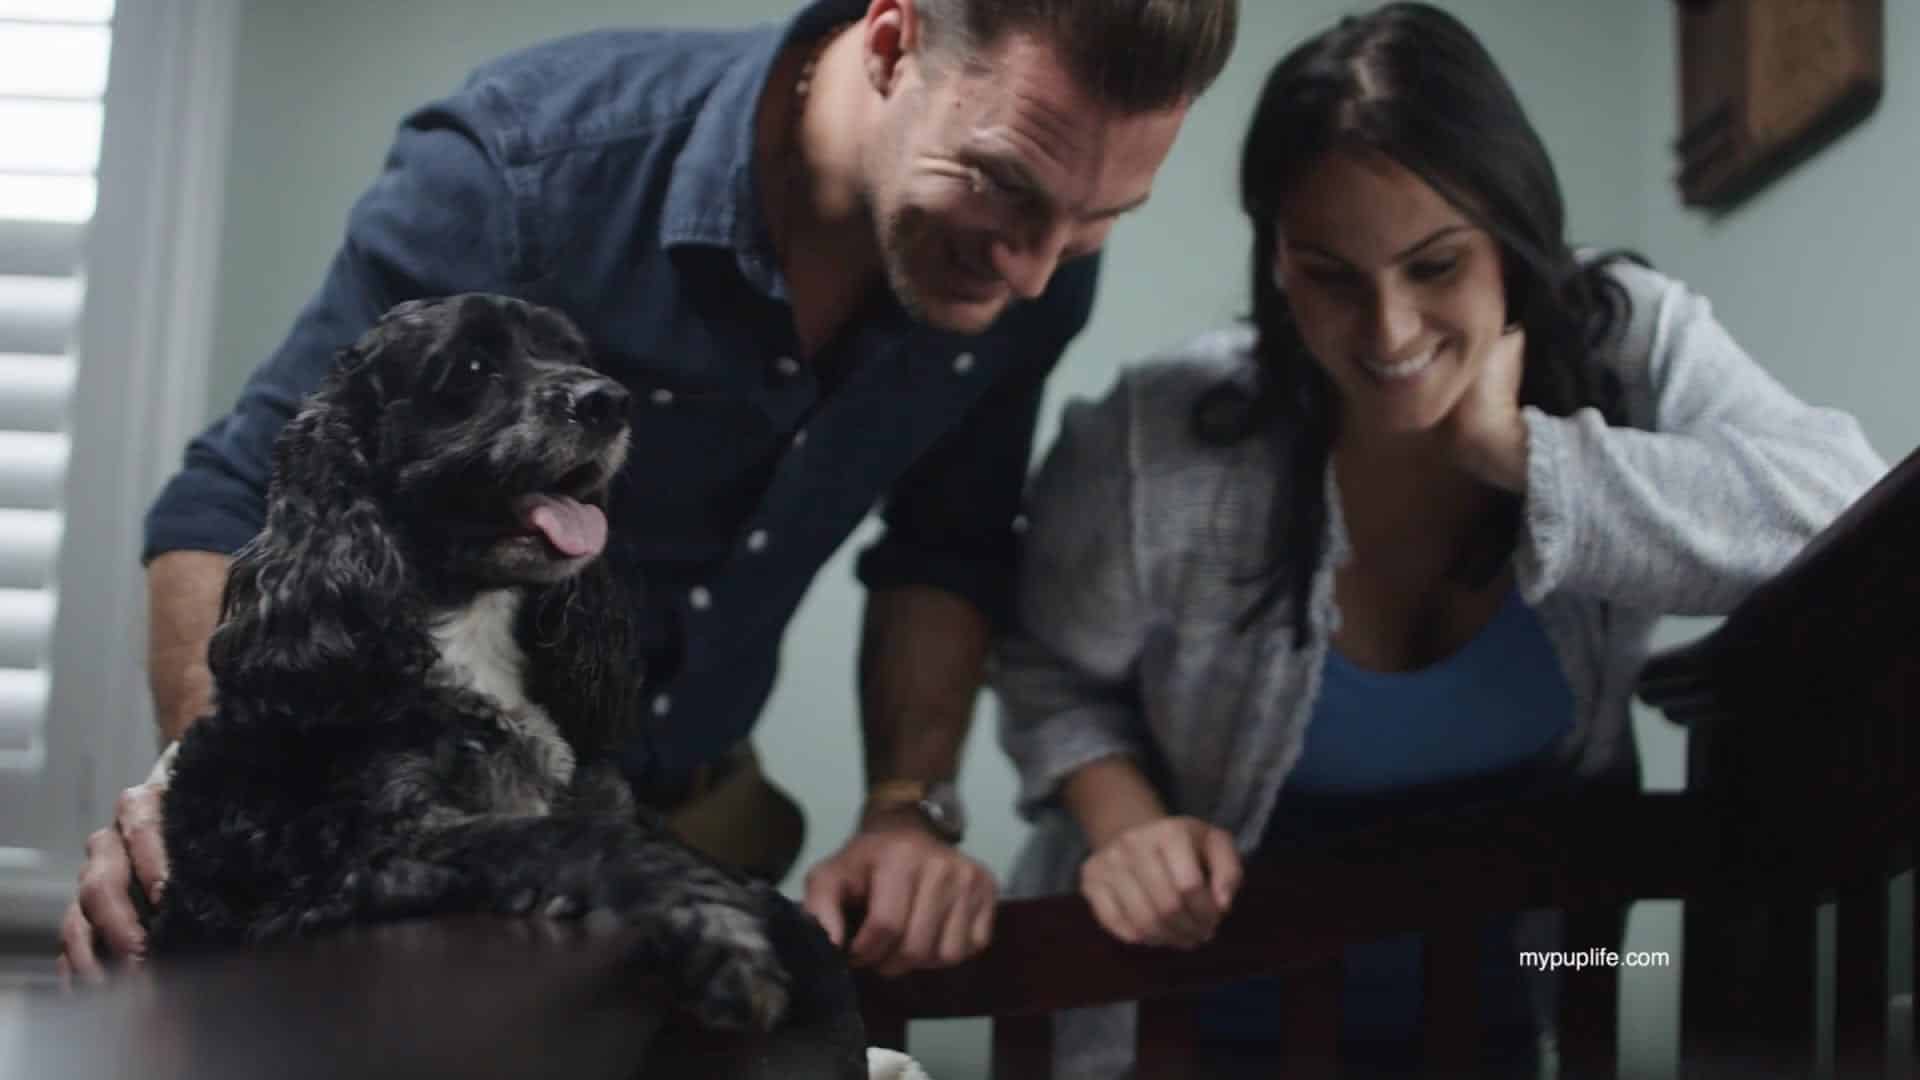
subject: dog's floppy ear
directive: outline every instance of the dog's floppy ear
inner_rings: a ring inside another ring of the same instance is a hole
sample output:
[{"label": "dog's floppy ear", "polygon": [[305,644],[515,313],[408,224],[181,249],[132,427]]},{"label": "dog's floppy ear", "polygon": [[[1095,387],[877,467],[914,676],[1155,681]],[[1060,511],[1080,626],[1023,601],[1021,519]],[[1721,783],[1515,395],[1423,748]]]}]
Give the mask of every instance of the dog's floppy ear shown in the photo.
[{"label": "dog's floppy ear", "polygon": [[350,398],[369,389],[362,381],[369,373],[349,369],[358,357],[345,356],[334,377],[283,430],[275,447],[275,472],[264,530],[236,556],[223,599],[223,620],[209,647],[216,690],[220,695],[299,702],[306,679],[337,697],[343,686],[363,685],[375,693],[374,679],[416,676],[431,647],[417,629],[418,600],[406,560],[391,531],[380,502],[375,472]]},{"label": "dog's floppy ear", "polygon": [[387,395],[386,379],[380,365],[384,350],[384,342],[364,340],[360,343],[341,350],[337,353],[333,380],[324,391],[339,400],[357,394],[377,401]]},{"label": "dog's floppy ear", "polygon": [[518,640],[530,659],[524,674],[529,698],[545,707],[571,745],[584,755],[603,754],[644,734],[635,725],[653,717],[646,705],[646,671],[651,667],[665,668],[677,663],[668,626],[660,620],[641,616],[647,609],[634,557],[614,555],[611,547],[622,542],[610,538],[610,551],[574,576],[537,592],[519,610]]}]

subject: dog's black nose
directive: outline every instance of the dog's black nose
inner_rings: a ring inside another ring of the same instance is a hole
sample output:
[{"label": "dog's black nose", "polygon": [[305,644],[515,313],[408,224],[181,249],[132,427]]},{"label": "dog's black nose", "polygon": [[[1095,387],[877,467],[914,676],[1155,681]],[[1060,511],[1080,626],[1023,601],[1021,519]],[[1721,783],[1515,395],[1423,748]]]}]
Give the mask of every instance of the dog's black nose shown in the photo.
[{"label": "dog's black nose", "polygon": [[572,415],[583,425],[596,430],[609,431],[617,428],[626,421],[630,392],[612,380],[600,379],[573,390]]}]

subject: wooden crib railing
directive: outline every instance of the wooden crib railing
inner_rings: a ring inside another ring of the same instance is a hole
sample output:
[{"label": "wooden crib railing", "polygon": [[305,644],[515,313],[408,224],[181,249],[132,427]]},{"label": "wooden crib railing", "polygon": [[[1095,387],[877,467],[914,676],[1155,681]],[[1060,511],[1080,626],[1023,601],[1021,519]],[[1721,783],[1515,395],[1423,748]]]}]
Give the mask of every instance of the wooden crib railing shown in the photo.
[{"label": "wooden crib railing", "polygon": [[[1342,947],[1414,929],[1425,933],[1425,1037],[1429,1070],[1438,1075],[1472,1074],[1476,1060],[1475,933],[1480,919],[1508,911],[1555,906],[1569,913],[1569,948],[1619,948],[1625,907],[1643,899],[1684,901],[1680,1016],[1683,1075],[1810,1076],[1825,1053],[1815,1035],[1829,1029],[1836,1076],[1910,1075],[1913,1045],[1890,1048],[1890,1018],[1901,1004],[1891,985],[1889,879],[1913,866],[1920,806],[1915,729],[1920,720],[1920,452],[1908,458],[1707,636],[1648,663],[1640,695],[1690,731],[1687,791],[1683,793],[1555,799],[1401,822],[1283,862],[1250,867],[1244,892],[1210,946],[1190,953],[1124,946],[1104,934],[1077,896],[1002,902],[991,949],[964,966],[888,980],[864,976],[860,989],[871,1042],[903,1048],[909,1019],[992,1016],[995,1077],[1010,1080],[1049,1075],[1052,1010],[1118,1001],[1143,1001],[1137,1035],[1140,1078],[1206,1075],[1193,1049],[1186,992],[1258,974],[1286,975],[1284,1076],[1332,1076]],[[1562,1077],[1618,1074],[1618,969],[1597,965],[1568,975],[1562,993],[1557,1045]],[[1833,994],[1825,1018],[1816,1014],[1818,910],[1834,903]]]}]

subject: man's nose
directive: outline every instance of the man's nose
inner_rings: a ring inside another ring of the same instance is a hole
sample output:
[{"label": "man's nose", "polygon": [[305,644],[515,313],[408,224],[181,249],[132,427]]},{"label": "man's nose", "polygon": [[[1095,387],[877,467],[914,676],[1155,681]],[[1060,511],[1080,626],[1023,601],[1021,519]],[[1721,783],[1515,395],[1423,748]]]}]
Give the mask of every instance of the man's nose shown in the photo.
[{"label": "man's nose", "polygon": [[1070,229],[1065,223],[1053,222],[1030,230],[1024,236],[998,239],[992,244],[992,259],[995,271],[1008,283],[1015,295],[1026,300],[1035,299],[1043,293],[1059,263],[1070,238]]}]

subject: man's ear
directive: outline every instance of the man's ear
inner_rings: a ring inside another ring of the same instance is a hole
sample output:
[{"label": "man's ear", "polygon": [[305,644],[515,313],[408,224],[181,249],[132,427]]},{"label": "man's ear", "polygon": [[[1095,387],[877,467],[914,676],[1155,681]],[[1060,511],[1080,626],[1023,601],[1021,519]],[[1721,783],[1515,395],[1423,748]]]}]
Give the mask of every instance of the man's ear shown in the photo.
[{"label": "man's ear", "polygon": [[1276,227],[1274,234],[1273,252],[1269,259],[1269,267],[1272,283],[1276,290],[1283,293],[1287,292],[1287,282],[1293,271],[1292,260],[1284,237]]},{"label": "man's ear", "polygon": [[872,0],[862,24],[864,70],[872,88],[883,96],[890,96],[899,83],[903,63],[915,55],[921,46],[920,24],[914,0]]}]

